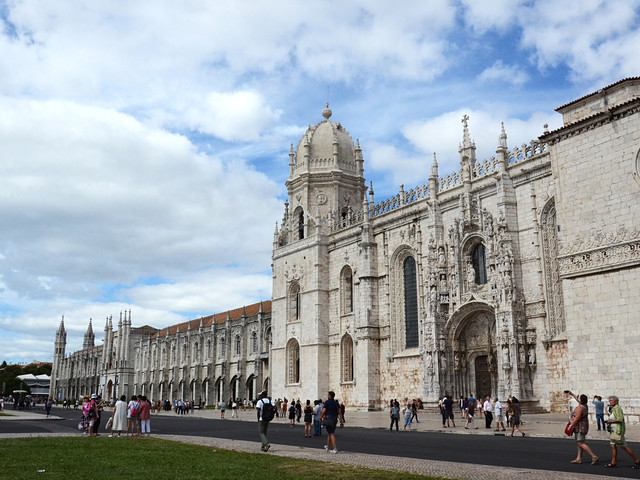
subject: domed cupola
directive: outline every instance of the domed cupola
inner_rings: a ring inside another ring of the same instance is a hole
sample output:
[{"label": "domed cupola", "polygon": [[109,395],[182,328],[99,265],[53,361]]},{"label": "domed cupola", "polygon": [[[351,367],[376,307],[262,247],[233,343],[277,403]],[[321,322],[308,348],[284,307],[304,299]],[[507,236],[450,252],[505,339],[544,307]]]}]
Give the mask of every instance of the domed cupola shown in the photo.
[{"label": "domed cupola", "polygon": [[340,123],[331,122],[332,111],[327,103],[325,109],[321,112],[324,119],[315,125],[309,127],[301,139],[296,150],[290,166],[290,180],[304,173],[314,173],[329,172],[338,170],[351,175],[362,175],[362,163],[357,162],[362,160],[359,149],[355,147],[349,134]]}]

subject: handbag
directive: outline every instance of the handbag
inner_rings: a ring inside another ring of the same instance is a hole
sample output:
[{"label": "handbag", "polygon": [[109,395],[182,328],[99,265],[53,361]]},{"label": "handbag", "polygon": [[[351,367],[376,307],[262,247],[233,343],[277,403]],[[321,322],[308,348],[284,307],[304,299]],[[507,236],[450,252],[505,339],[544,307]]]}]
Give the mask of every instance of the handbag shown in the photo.
[{"label": "handbag", "polygon": [[570,437],[573,436],[574,430],[575,430],[573,426],[571,421],[569,421],[566,426],[564,432],[566,435]]},{"label": "handbag", "polygon": [[106,425],[106,429],[111,429],[113,424],[113,416],[109,418]]}]

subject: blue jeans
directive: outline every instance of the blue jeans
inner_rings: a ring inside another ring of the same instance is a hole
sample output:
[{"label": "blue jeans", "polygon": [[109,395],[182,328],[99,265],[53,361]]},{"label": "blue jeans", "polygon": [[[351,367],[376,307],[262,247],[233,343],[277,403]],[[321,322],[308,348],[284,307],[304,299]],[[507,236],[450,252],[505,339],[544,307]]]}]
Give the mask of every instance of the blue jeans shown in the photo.
[{"label": "blue jeans", "polygon": [[314,420],[314,436],[321,436],[321,424],[320,420]]},{"label": "blue jeans", "polygon": [[601,430],[600,425],[601,422],[602,424],[602,430],[606,430],[606,424],[604,418],[604,414],[596,414],[596,419],[599,432]]},{"label": "blue jeans", "polygon": [[404,428],[410,427],[411,425],[411,417],[409,416],[405,416],[405,421]]}]

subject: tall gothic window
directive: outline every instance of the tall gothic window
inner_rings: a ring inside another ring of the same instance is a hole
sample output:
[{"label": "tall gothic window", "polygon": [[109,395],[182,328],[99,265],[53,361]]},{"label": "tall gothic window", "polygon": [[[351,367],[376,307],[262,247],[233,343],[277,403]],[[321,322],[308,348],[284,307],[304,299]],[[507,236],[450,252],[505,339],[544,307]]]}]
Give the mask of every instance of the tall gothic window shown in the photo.
[{"label": "tall gothic window", "polygon": [[253,331],[251,340],[252,344],[252,352],[255,353],[256,353],[258,349],[258,346],[257,333]]},{"label": "tall gothic window", "polygon": [[300,383],[300,350],[298,342],[294,339],[290,339],[287,345],[287,383],[291,384],[295,384]]},{"label": "tall gothic window", "polygon": [[225,337],[221,337],[220,340],[220,354],[221,356],[225,356],[226,352],[226,341]]},{"label": "tall gothic window", "polygon": [[353,382],[354,380],[353,348],[353,341],[350,335],[346,334],[342,337],[341,346],[341,382]]},{"label": "tall gothic window", "polygon": [[404,291],[405,334],[405,348],[415,348],[419,346],[418,327],[418,313],[416,263],[414,258],[410,256],[403,261]]},{"label": "tall gothic window", "polygon": [[345,266],[342,270],[341,275],[341,298],[342,314],[348,314],[353,312],[353,282],[352,271],[349,266]]},{"label": "tall gothic window", "polygon": [[472,263],[475,273],[475,283],[478,285],[482,285],[487,283],[487,277],[486,262],[485,249],[484,245],[480,243],[473,249],[472,254]]},{"label": "tall gothic window", "polygon": [[235,354],[238,356],[242,355],[241,354],[241,339],[240,335],[236,335],[235,339],[236,349]]},{"label": "tall gothic window", "polygon": [[291,284],[289,291],[289,321],[294,321],[300,319],[301,308],[301,296],[300,287],[298,283],[295,282]]},{"label": "tall gothic window", "polygon": [[548,331],[551,337],[553,337],[565,331],[564,308],[563,300],[562,281],[559,275],[558,248],[556,214],[555,203],[552,198],[545,206],[542,213],[541,222],[541,230],[544,268],[545,288],[548,325]]},{"label": "tall gothic window", "polygon": [[297,207],[293,215],[295,223],[295,232],[296,230],[298,240],[301,240],[305,238],[305,234],[304,230],[305,218],[304,211],[301,207]]},{"label": "tall gothic window", "polygon": [[207,359],[210,359],[211,357],[211,339],[209,339],[207,340],[206,353]]}]

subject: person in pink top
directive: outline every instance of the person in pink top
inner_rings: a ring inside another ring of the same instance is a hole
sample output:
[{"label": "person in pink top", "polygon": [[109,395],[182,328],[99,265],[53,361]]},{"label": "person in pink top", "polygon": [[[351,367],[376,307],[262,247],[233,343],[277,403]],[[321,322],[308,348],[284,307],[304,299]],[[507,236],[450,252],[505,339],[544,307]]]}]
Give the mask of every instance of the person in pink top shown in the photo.
[{"label": "person in pink top", "polygon": [[150,409],[151,405],[147,399],[147,397],[143,395],[141,398],[139,416],[141,427],[141,434],[144,436],[150,436],[150,420],[151,416],[150,413]]}]

